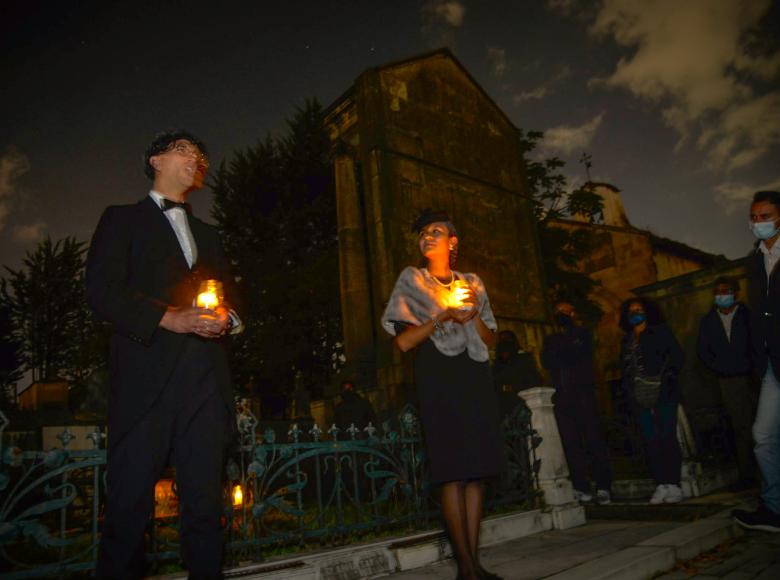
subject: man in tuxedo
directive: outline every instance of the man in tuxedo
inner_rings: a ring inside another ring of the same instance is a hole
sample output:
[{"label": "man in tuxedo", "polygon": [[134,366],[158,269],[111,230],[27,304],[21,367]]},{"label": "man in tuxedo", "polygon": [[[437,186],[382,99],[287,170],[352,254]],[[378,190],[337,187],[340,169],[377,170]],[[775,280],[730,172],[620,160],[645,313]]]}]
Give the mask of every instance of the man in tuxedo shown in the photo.
[{"label": "man in tuxedo", "polygon": [[145,152],[145,172],[154,184],[145,199],[133,205],[107,207],[99,221],[87,256],[87,299],[98,316],[112,324],[108,432],[107,500],[96,574],[101,578],[141,578],[144,573],[144,531],[154,507],[154,485],[169,461],[175,466],[181,518],[180,536],[182,555],[192,578],[220,578],[222,554],[223,457],[232,422],[231,378],[222,339],[225,334],[240,331],[240,320],[225,302],[211,310],[193,306],[201,279],[222,280],[228,299],[232,285],[228,267],[215,230],[192,215],[186,200],[191,192],[201,187],[208,167],[205,147],[196,137],[182,130],[158,134]]}]

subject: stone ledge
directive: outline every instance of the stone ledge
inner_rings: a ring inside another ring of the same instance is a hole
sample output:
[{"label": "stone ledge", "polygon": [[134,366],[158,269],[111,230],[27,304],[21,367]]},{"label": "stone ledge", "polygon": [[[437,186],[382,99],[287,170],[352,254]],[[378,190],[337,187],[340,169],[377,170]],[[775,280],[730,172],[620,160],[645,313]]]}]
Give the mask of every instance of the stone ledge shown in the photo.
[{"label": "stone ledge", "polygon": [[731,508],[708,517],[658,535],[638,543],[637,545],[603,557],[595,559],[550,577],[546,580],[580,580],[586,578],[590,580],[645,580],[672,568],[677,561],[691,559],[727,540],[743,533],[737,524],[730,518]]},{"label": "stone ledge", "polygon": [[[264,563],[233,568],[224,572],[225,578],[258,579],[323,580],[355,580],[419,568],[439,562],[451,556],[451,550],[445,534],[439,529],[407,536],[391,538],[381,541],[307,554],[297,554],[288,558],[281,558]],[[553,515],[550,510],[536,510],[492,516],[482,521],[481,546],[488,546],[553,529]],[[569,521],[577,521],[581,507],[565,510]],[[166,576],[172,580],[184,578],[183,574]]]},{"label": "stone ledge", "polygon": [[636,544],[642,546],[669,547],[673,549],[677,560],[689,560],[727,540],[743,534],[743,530],[731,519],[730,514],[731,510],[727,510],[708,518],[694,522]]},{"label": "stone ledge", "polygon": [[[719,490],[725,489],[736,482],[738,478],[738,471],[734,465],[726,465],[718,467],[703,467],[698,463],[686,461],[683,465],[681,485],[685,498],[699,497],[711,494]],[[612,486],[612,494],[615,499],[633,500],[645,498],[649,498],[655,490],[656,485],[654,480],[650,478],[637,478],[633,479],[616,479]]]}]

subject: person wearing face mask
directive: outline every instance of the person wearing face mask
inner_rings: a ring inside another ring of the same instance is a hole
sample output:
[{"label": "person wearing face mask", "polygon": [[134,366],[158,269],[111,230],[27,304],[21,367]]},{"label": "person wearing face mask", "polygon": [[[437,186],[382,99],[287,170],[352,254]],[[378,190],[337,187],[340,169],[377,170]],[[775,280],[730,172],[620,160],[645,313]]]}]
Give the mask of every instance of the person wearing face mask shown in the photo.
[{"label": "person wearing face mask", "polygon": [[677,409],[680,399],[681,391],[677,378],[684,362],[684,353],[670,329],[663,321],[656,304],[644,298],[632,298],[622,303],[620,325],[625,334],[621,342],[622,385],[638,419],[641,433],[645,443],[651,473],[656,483],[656,488],[650,500],[650,504],[675,503],[683,500],[683,493],[680,487],[682,456],[677,437]]},{"label": "person wearing face mask", "polygon": [[746,528],[780,533],[780,382],[777,375],[780,364],[780,276],[777,265],[780,260],[780,229],[780,191],[760,191],[754,194],[750,210],[750,227],[758,242],[755,250],[749,258],[748,265],[750,302],[753,309],[751,316],[751,347],[754,374],[762,379],[755,420],[752,429],[755,457],[762,475],[761,502],[756,511],[735,510],[733,514],[737,523]]},{"label": "person wearing face mask", "polygon": [[578,324],[574,307],[570,302],[558,301],[554,306],[554,316],[561,330],[545,337],[542,353],[542,364],[549,374],[556,392],[553,398],[555,415],[577,500],[583,502],[592,501],[591,487],[586,478],[587,452],[593,457],[592,470],[596,485],[596,501],[600,504],[608,504],[611,500],[610,491],[613,477],[606,442],[600,425],[598,405],[595,394],[595,376],[593,370],[593,346],[590,332]]},{"label": "person wearing face mask", "polygon": [[755,478],[755,463],[753,458],[751,428],[754,415],[751,381],[749,310],[743,303],[737,300],[739,285],[735,278],[721,277],[714,281],[714,305],[700,321],[697,345],[697,354],[702,363],[717,376],[722,404],[731,421],[734,434],[736,455],[740,476],[739,487],[748,487]]}]

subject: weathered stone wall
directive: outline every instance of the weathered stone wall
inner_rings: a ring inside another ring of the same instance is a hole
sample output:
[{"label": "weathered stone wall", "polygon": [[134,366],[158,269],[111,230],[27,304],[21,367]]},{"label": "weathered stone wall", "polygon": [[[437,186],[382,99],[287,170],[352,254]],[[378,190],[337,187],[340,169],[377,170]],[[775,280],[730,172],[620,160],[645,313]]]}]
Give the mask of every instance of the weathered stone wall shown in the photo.
[{"label": "weathered stone wall", "polygon": [[702,265],[693,261],[674,255],[657,251],[653,254],[653,258],[658,275],[657,280],[664,280],[689,273],[689,272],[700,269]]}]

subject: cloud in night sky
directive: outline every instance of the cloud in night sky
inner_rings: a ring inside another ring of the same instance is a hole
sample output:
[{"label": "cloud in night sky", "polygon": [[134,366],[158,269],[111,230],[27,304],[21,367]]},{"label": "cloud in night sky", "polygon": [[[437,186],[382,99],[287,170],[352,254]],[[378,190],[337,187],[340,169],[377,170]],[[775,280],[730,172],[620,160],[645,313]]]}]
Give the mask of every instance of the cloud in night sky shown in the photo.
[{"label": "cloud in night sky", "polygon": [[517,105],[529,101],[540,100],[554,93],[557,87],[571,76],[571,67],[568,65],[563,65],[555,75],[543,84],[532,89],[525,90],[515,93],[512,97],[513,103]]},{"label": "cloud in night sky", "polygon": [[712,167],[724,167],[729,170],[747,167],[765,156],[771,147],[780,142],[780,91],[776,91],[754,99],[735,104],[721,114],[719,121],[701,131],[697,144],[700,148],[707,150],[710,163]]},{"label": "cloud in night sky", "polygon": [[771,182],[756,186],[750,184],[730,182],[723,183],[715,187],[716,196],[715,200],[725,213],[729,215],[741,212],[747,216],[749,202],[756,191],[780,190],[780,177]]},{"label": "cloud in night sky", "polygon": [[524,102],[543,99],[547,94],[548,90],[545,86],[541,86],[530,90],[524,91],[519,92],[512,96],[512,99],[515,104],[520,104]]},{"label": "cloud in night sky", "polygon": [[426,4],[424,9],[431,14],[438,20],[451,26],[456,27],[462,26],[465,14],[465,7],[463,3],[455,0],[436,0]]},{"label": "cloud in night sky", "polygon": [[8,217],[11,212],[15,199],[18,193],[17,184],[19,178],[29,171],[30,167],[29,159],[13,147],[8,147],[0,156],[0,232],[4,229]]},{"label": "cloud in night sky", "polygon": [[780,51],[768,53],[760,48],[762,43],[752,35],[771,6],[771,0],[690,0],[679,3],[638,0],[604,0],[590,29],[593,35],[612,38],[621,46],[636,50],[629,56],[621,58],[611,76],[593,80],[591,84],[624,89],[640,99],[661,104],[664,121],[680,135],[680,146],[692,141],[706,156],[710,169],[727,171],[749,166],[764,156],[772,146],[780,142],[780,91],[759,91],[761,84],[776,78],[780,72]]},{"label": "cloud in night sky", "polygon": [[453,48],[456,44],[456,32],[463,26],[466,9],[462,2],[453,0],[432,0],[425,3],[420,10],[422,19],[422,34],[431,47],[449,46]]},{"label": "cloud in night sky", "polygon": [[505,49],[496,47],[488,47],[487,51],[487,55],[493,74],[498,77],[503,76],[508,67]]},{"label": "cloud in night sky", "polygon": [[602,112],[584,124],[579,126],[570,126],[562,125],[545,130],[544,135],[544,139],[541,145],[541,153],[546,154],[553,153],[566,155],[577,152],[586,150],[592,141],[604,118],[604,113]]},{"label": "cloud in night sky", "polygon": [[37,242],[43,238],[48,226],[45,221],[38,221],[32,224],[16,226],[11,230],[11,235],[14,241],[21,245],[29,245]]}]

